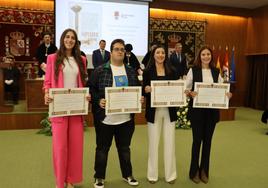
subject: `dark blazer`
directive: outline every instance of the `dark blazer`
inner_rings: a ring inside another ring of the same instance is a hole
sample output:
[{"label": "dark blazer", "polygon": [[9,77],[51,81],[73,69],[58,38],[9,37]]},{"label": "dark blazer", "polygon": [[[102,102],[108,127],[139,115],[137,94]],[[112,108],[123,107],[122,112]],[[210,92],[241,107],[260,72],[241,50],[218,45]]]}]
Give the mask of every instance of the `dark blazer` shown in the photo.
[{"label": "dark blazer", "polygon": [[3,74],[4,72],[4,80],[13,80],[12,86],[13,84],[15,87],[19,87],[20,70],[19,72],[19,70],[15,65],[7,69],[4,69]]},{"label": "dark blazer", "polygon": [[92,60],[93,65],[94,69],[103,64],[104,64],[110,60],[110,52],[105,50],[104,60],[103,58],[101,54],[101,53],[100,49],[98,49],[93,51]]},{"label": "dark blazer", "polygon": [[[47,49],[44,43],[42,43],[37,49],[36,53],[36,57],[38,61],[39,65],[39,70],[38,74],[41,78],[45,73],[40,67],[40,66],[43,62],[46,63],[47,57],[50,54],[52,54],[56,52],[57,51],[57,47],[53,44],[51,43],[49,47]],[[47,51],[47,55],[46,53]]]},{"label": "dark blazer", "polygon": [[144,57],[141,63],[145,66],[145,69],[150,59],[151,53],[153,51],[148,51]]},{"label": "dark blazer", "polygon": [[130,66],[135,70],[138,71],[136,70],[140,69],[140,64],[135,54],[131,52],[130,57],[127,57],[125,52],[125,55],[124,60],[123,60],[125,64],[129,65]]},{"label": "dark blazer", "polygon": [[175,69],[176,69],[177,73],[179,76],[179,78],[182,77],[182,76],[187,74],[187,69],[186,56],[183,54],[181,54],[181,60],[178,58],[175,52],[173,52],[170,56],[170,62]]},{"label": "dark blazer", "polygon": [[[146,98],[146,111],[145,116],[147,121],[151,123],[154,123],[155,117],[155,110],[156,108],[151,107],[151,93],[149,93],[145,94],[145,87],[149,85],[150,87],[151,83],[150,85],[151,80],[159,80],[159,78],[157,76],[156,68],[154,67],[150,68],[152,69],[145,69],[143,73],[143,94]],[[171,122],[176,121],[177,119],[177,112],[176,107],[169,107],[169,114]],[[178,78],[174,69],[170,70],[172,71],[168,76],[166,72],[165,75],[164,80],[177,80]]]},{"label": "dark blazer", "polygon": [[[217,109],[210,109],[196,108],[192,108],[193,100],[191,99],[189,103],[189,105],[188,118],[192,121],[198,121],[203,119],[202,115],[201,115],[200,111],[210,111],[211,116],[210,116],[214,123],[217,123],[219,120],[219,110]],[[198,67],[194,67],[192,68],[193,74],[193,82],[192,91],[194,91],[194,86],[195,82],[203,82],[202,73],[202,69]],[[216,83],[218,82],[219,72],[220,74],[219,69],[215,68],[212,68],[211,71],[214,83]]]},{"label": "dark blazer", "polygon": [[262,115],[261,120],[263,123],[267,123],[268,117],[268,110],[265,110]]}]

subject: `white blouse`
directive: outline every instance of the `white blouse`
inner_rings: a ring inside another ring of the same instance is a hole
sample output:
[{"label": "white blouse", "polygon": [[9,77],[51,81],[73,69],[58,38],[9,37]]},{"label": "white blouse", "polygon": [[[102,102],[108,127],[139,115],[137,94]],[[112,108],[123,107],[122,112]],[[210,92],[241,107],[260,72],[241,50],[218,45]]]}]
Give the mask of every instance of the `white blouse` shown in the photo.
[{"label": "white blouse", "polygon": [[63,76],[64,80],[64,88],[77,88],[78,86],[78,82],[77,78],[78,78],[79,69],[77,64],[74,58],[75,57],[68,57],[68,60],[66,57],[64,60]]},{"label": "white blouse", "polygon": [[[211,69],[202,69],[202,79],[204,83],[213,83],[213,79],[211,71]],[[191,90],[192,89],[193,81],[193,76],[192,67],[188,72],[186,78],[186,88],[187,90]],[[219,73],[218,81],[219,83],[223,83],[224,80],[223,79]]]}]

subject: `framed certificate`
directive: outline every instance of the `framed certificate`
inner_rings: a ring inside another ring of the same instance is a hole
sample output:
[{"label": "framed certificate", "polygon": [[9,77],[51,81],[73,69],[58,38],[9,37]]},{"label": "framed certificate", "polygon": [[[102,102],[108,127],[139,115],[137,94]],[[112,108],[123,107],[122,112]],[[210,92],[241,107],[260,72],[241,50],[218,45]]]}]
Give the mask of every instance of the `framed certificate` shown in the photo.
[{"label": "framed certificate", "polygon": [[89,88],[73,88],[69,89],[65,88],[52,88],[50,89],[49,90],[49,96],[54,99],[53,100],[49,105],[49,117],[69,116],[74,115],[87,115],[88,113],[88,102],[86,98],[89,92]]},{"label": "framed certificate", "polygon": [[186,88],[186,81],[182,80],[168,80],[166,81],[151,81],[151,107],[173,107],[186,106],[186,96],[184,92],[185,92]]},{"label": "framed certificate", "polygon": [[135,113],[141,113],[141,101],[140,103],[141,98],[141,94],[142,88],[140,87],[128,86],[130,87],[106,87],[105,90],[105,96],[106,102],[105,111],[106,115],[116,114]]},{"label": "framed certificate", "polygon": [[229,99],[226,94],[226,93],[230,91],[230,84],[224,83],[207,83],[195,82],[195,91],[198,93],[196,97],[194,97],[193,103],[193,107],[198,108],[209,108],[224,109],[228,109],[229,105]]}]

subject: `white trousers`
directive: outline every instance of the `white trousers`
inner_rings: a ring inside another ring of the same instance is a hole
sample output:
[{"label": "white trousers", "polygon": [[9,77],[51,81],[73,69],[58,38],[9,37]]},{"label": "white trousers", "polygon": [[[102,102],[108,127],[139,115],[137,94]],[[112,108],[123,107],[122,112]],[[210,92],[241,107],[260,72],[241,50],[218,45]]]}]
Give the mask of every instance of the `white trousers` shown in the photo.
[{"label": "white trousers", "polygon": [[161,133],[161,129],[163,129],[163,138],[164,144],[163,142],[164,150],[164,162],[165,176],[165,180],[168,182],[176,179],[177,177],[176,167],[175,146],[175,122],[170,122],[170,120],[168,108],[156,108],[155,117],[155,122],[153,123],[149,123],[148,121],[148,143],[149,141],[148,148],[149,146],[148,155],[148,166],[147,177],[149,181],[157,181],[158,179],[158,154],[159,144]]}]

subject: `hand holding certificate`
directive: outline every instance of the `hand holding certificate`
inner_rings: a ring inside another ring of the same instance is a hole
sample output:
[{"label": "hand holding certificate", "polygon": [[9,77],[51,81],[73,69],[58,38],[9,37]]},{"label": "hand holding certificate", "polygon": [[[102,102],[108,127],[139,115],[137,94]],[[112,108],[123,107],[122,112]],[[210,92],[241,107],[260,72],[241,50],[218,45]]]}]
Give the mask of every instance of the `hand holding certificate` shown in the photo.
[{"label": "hand holding certificate", "polygon": [[87,96],[89,92],[89,88],[74,88],[70,89],[64,88],[51,88],[49,91],[49,96],[54,99],[49,104],[49,117],[69,116],[74,115],[84,115],[88,114],[88,103]]},{"label": "hand holding certificate", "polygon": [[130,86],[128,87],[106,87],[105,90],[105,98],[106,102],[105,109],[105,114],[108,115],[114,114],[135,113],[141,113],[141,87],[136,87]]},{"label": "hand holding certificate", "polygon": [[171,107],[182,106],[186,106],[186,96],[184,92],[186,88],[186,82],[182,80],[168,80],[164,81],[151,81],[151,106],[154,107]]},{"label": "hand holding certificate", "polygon": [[209,108],[224,109],[228,109],[229,105],[229,99],[227,95],[228,92],[229,94],[230,88],[230,84],[222,83],[207,83],[195,82],[195,92],[197,92],[198,93],[196,97],[194,97],[193,103],[193,107],[198,108]]}]

